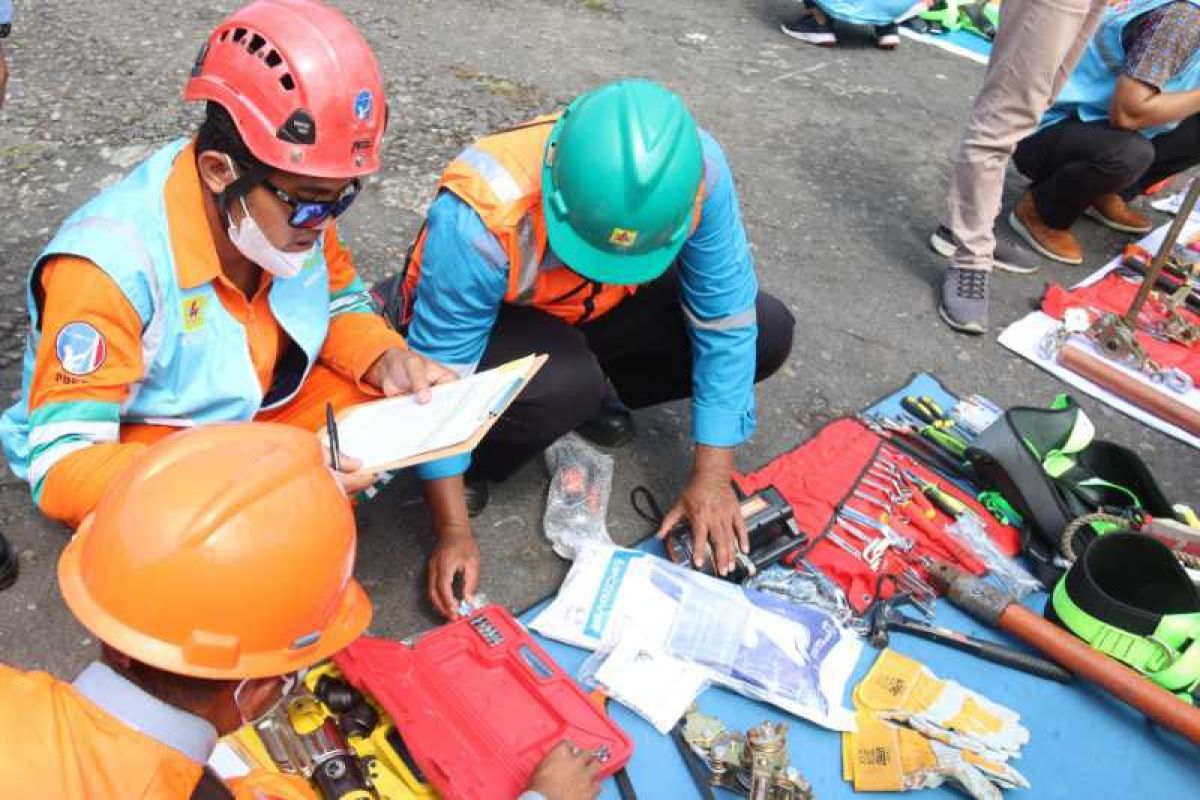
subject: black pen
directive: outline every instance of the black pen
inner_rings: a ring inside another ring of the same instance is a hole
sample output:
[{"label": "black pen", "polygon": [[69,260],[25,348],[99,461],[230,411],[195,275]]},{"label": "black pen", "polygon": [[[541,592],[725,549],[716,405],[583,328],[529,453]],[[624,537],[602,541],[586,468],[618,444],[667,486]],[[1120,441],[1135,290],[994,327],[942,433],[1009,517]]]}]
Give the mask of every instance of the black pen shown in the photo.
[{"label": "black pen", "polygon": [[331,403],[326,403],[326,420],[328,443],[330,454],[330,465],[334,471],[340,471],[339,443],[338,438],[337,425],[333,408]]}]

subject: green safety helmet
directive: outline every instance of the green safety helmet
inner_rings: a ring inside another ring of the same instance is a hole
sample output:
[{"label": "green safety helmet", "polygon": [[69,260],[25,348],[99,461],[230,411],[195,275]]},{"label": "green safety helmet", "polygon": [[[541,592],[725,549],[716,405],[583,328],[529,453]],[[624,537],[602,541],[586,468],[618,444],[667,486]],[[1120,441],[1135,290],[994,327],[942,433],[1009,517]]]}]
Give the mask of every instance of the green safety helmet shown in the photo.
[{"label": "green safety helmet", "polygon": [[543,205],[550,247],[564,263],[584,277],[597,282],[629,285],[649,282],[667,271],[690,234],[697,195],[704,171],[702,148],[696,122],[680,97],[661,86],[644,79],[613,82],[581,95],[565,109],[550,134],[542,164]]}]

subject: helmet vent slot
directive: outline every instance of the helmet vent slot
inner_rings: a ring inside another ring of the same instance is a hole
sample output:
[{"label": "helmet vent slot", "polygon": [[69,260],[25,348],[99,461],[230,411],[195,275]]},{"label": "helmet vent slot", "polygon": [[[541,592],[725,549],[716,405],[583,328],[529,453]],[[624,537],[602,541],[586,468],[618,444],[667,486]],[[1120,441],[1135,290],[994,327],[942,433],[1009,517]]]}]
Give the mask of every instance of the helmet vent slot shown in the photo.
[{"label": "helmet vent slot", "polygon": [[295,83],[290,73],[287,73],[280,77],[280,83],[285,90],[292,91],[295,89]]}]

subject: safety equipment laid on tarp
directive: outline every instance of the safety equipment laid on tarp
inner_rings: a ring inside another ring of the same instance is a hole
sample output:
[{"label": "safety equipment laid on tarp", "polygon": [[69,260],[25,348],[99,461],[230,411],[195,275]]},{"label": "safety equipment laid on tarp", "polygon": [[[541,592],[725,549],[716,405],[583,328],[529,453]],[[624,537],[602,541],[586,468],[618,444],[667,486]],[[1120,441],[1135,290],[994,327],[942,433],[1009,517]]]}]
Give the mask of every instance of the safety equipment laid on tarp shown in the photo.
[{"label": "safety equipment laid on tarp", "polygon": [[140,457],[104,495],[67,546],[57,568],[62,595],[73,613],[99,640],[140,661],[176,674],[215,679],[267,677],[292,672],[336,653],[360,635],[372,617],[368,598],[353,577],[356,543],[355,524],[349,501],[325,464],[316,438],[309,432],[283,424],[249,423],[205,426],[173,435]]},{"label": "safety equipment laid on tarp", "polygon": [[[919,487],[934,485],[982,523],[987,534],[1005,554],[1015,554],[1020,547],[1016,530],[997,521],[977,500],[905,454],[855,419],[838,419],[821,429],[814,437],[750,474],[734,476],[739,489],[748,494],[774,485],[792,508],[798,529],[813,544],[800,555],[844,589],[851,607],[861,613],[874,599],[890,597],[897,590],[919,590],[925,579],[921,556],[958,563],[982,575],[984,569],[972,551],[946,532],[946,525],[953,521],[944,511],[931,509]],[[910,480],[916,489],[909,488],[909,500],[881,515],[879,504],[888,498],[870,485],[880,480],[877,466],[883,462],[901,466],[906,487]],[[913,587],[887,577],[893,574],[917,578]],[[877,534],[878,554],[866,542]]]},{"label": "safety equipment laid on tarp", "polygon": [[349,179],[379,170],[387,111],[383,78],[373,51],[356,28],[336,8],[311,0],[259,0],[234,12],[214,29],[199,53],[184,92],[185,101],[213,101],[228,111],[254,157],[276,169],[308,176]]},{"label": "safety equipment laid on tarp", "polygon": [[1057,585],[1045,609],[1046,617],[1066,627],[1093,647],[1140,672],[1193,705],[1200,699],[1200,593],[1170,549],[1152,537],[1121,531],[1095,539]]},{"label": "safety equipment laid on tarp", "polygon": [[[1051,408],[1013,407],[979,436],[965,452],[981,484],[1001,492],[1027,522],[1024,549],[1033,564],[1035,574],[1048,584],[1057,579],[1062,569],[1055,565],[1064,529],[1075,519],[1103,508],[1116,510],[1137,509],[1154,516],[1173,517],[1172,507],[1142,459],[1133,451],[1119,444],[1095,439],[1094,425],[1069,396],[1061,395]],[[1074,552],[1082,552],[1084,542],[1076,542]]]}]

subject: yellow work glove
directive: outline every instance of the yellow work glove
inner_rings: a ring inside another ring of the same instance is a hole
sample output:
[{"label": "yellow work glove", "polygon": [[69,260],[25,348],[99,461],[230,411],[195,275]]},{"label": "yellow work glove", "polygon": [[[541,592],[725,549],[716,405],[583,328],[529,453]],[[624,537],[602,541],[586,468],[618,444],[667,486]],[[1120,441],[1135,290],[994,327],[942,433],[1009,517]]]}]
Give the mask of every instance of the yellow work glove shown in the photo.
[{"label": "yellow work glove", "polygon": [[903,722],[931,739],[979,754],[992,761],[1004,761],[1019,754],[1021,748],[1029,739],[1029,731],[1020,724],[1018,714],[952,681],[940,679],[925,666],[886,648],[853,693],[856,708],[872,711],[881,717]]},{"label": "yellow work glove", "polygon": [[901,791],[936,787],[947,781],[957,784],[976,800],[1001,800],[1000,788],[1028,788],[1029,784],[1022,775],[1004,763],[990,761],[976,754],[956,749],[926,738],[916,731],[895,725],[867,711],[860,711],[856,717],[857,731],[843,734],[843,777],[852,783],[855,791],[866,792]]}]

